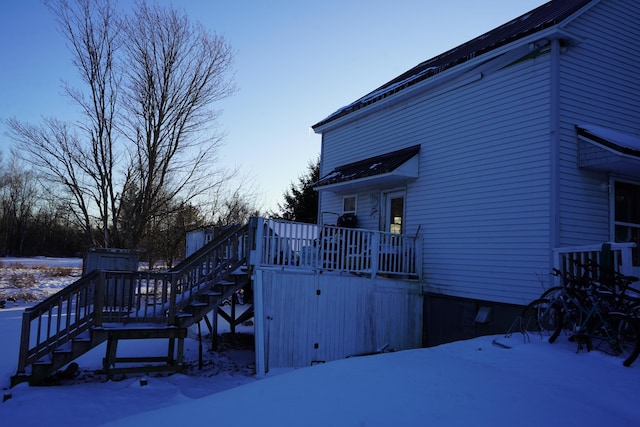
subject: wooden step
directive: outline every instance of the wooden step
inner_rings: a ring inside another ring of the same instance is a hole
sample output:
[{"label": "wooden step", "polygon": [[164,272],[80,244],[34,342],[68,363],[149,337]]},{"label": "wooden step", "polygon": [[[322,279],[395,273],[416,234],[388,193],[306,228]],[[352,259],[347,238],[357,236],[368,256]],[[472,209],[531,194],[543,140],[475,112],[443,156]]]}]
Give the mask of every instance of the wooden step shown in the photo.
[{"label": "wooden step", "polygon": [[183,312],[179,312],[181,313],[176,314],[176,318],[181,319],[185,319],[192,318],[194,317],[192,313]]},{"label": "wooden step", "polygon": [[207,291],[206,291],[201,294],[202,296],[211,297],[217,297],[222,296],[222,292],[215,290],[209,290]]}]

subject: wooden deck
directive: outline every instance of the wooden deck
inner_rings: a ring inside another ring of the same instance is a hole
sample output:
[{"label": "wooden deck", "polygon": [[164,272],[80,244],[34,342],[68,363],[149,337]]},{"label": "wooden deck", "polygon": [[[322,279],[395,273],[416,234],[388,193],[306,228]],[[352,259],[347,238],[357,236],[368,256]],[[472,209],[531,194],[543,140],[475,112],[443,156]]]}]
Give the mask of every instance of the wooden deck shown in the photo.
[{"label": "wooden deck", "polygon": [[[31,384],[40,384],[49,376],[86,352],[107,342],[102,372],[108,376],[129,372],[178,371],[184,369],[183,348],[188,328],[201,321],[205,321],[215,346],[217,313],[230,323],[232,332],[236,325],[255,316],[257,359],[264,359],[264,337],[273,338],[272,343],[295,349],[306,344],[285,337],[300,322],[311,325],[326,323],[329,329],[309,335],[306,339],[314,340],[314,359],[328,360],[371,351],[386,340],[398,348],[416,347],[418,326],[411,326],[411,334],[397,342],[386,337],[401,334],[406,321],[416,323],[421,314],[418,279],[420,271],[420,238],[366,230],[302,224],[253,217],[248,224],[229,229],[169,271],[160,273],[136,271],[93,271],[59,292],[24,312],[17,372],[12,378],[12,385],[27,381]],[[253,293],[253,280],[257,271],[289,273],[260,286],[261,299],[239,317],[217,309],[240,288]],[[167,341],[166,353],[151,357],[120,357],[117,350],[120,340],[163,339]],[[381,277],[391,277],[404,283],[393,292],[382,293]],[[281,331],[265,333],[265,325],[276,325],[264,309],[276,310]],[[345,346],[326,353],[326,338],[332,335]],[[322,307],[342,307],[338,311],[353,312],[355,317],[340,317],[339,312],[317,308],[319,301]],[[303,296],[296,294],[309,277],[315,277]],[[349,337],[357,338],[357,345],[349,345]],[[334,275],[329,286],[323,276]],[[370,278],[366,285],[352,282]],[[212,311],[214,322],[208,319]]]},{"label": "wooden deck", "polygon": [[[107,346],[103,369],[107,377],[117,373],[159,371],[178,371],[183,369],[183,344],[189,327],[202,320],[238,290],[250,285],[246,262],[247,226],[234,228],[207,245],[171,270],[163,273],[132,271],[94,271],[23,313],[22,332],[17,372],[12,378],[12,386],[25,381],[31,384],[41,384],[49,375],[106,340]],[[117,355],[118,341],[130,339],[167,339],[167,353],[156,357],[122,358]],[[115,366],[126,363],[126,367]]]}]

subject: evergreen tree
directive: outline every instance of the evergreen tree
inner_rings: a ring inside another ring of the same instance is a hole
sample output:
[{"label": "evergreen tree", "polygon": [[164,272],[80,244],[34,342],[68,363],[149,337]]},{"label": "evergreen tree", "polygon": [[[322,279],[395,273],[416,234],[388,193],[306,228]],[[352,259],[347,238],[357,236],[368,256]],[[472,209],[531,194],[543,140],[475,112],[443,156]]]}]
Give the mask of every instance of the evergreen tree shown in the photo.
[{"label": "evergreen tree", "polygon": [[317,223],[318,205],[318,192],[312,188],[312,185],[319,180],[320,166],[320,160],[318,156],[315,161],[309,161],[307,172],[298,178],[298,183],[291,183],[290,189],[284,193],[284,204],[278,204],[280,212],[276,217],[292,221],[310,223]]}]

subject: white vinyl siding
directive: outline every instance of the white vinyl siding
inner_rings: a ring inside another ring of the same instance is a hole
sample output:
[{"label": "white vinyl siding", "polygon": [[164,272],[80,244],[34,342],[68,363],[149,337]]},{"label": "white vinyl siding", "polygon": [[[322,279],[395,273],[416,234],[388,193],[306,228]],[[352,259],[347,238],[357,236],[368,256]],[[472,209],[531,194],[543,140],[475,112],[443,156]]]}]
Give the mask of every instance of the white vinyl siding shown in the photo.
[{"label": "white vinyl siding", "polygon": [[408,224],[420,219],[411,217],[411,213],[419,213],[426,222],[424,229],[424,273],[429,291],[450,295],[497,301],[523,303],[539,290],[539,277],[535,274],[544,270],[548,264],[549,231],[549,138],[546,130],[549,120],[548,65],[546,56],[516,65],[447,97],[433,120],[445,123],[432,136],[424,147],[421,169],[427,178],[416,184],[415,194],[408,197]]},{"label": "white vinyl siding", "polygon": [[265,357],[269,368],[303,367],[375,351],[387,345],[395,351],[420,347],[422,340],[422,316],[423,298],[416,283],[396,280],[363,278],[350,275],[342,276],[331,274],[293,274],[279,271],[261,270],[264,313],[266,352]]},{"label": "white vinyl siding", "polygon": [[640,54],[638,50],[640,3],[634,0],[620,1],[601,1],[568,26],[566,30],[583,40],[577,46],[571,47],[562,55],[561,70],[562,141],[561,162],[561,246],[569,246],[598,243],[611,239],[609,211],[608,174],[579,169],[577,163],[576,124],[595,124],[636,135],[640,135],[640,86],[637,81],[640,68]]},{"label": "white vinyl siding", "polygon": [[[602,183],[608,183],[608,174],[578,168],[576,124],[591,123],[638,135],[640,131],[640,96],[638,51],[640,3],[630,0],[608,0],[597,3],[569,24],[566,29],[579,43],[562,50],[560,56],[559,159],[551,158],[555,131],[552,127],[552,55],[548,53],[519,62],[454,90],[445,85],[390,107],[372,109],[369,115],[361,114],[359,119],[327,128],[323,135],[324,174],[338,165],[417,144],[421,145],[419,178],[406,184],[406,233],[421,231],[423,238],[423,277],[425,288],[431,292],[491,301],[523,304],[540,294],[542,287],[551,284],[551,255],[554,244],[554,224],[558,224],[557,240],[561,246],[601,243],[610,239],[609,196]],[[559,167],[559,207],[553,200],[554,163]],[[368,203],[370,198],[359,196],[359,202]],[[331,206],[331,193],[323,199]]]},{"label": "white vinyl siding", "polygon": [[[332,153],[323,160],[331,163],[329,170],[336,166],[337,159],[352,161],[421,143],[419,179],[406,184],[406,233],[413,234],[419,227],[424,237],[424,277],[429,291],[499,301],[523,303],[538,291],[539,279],[533,271],[543,271],[549,264],[549,201],[548,94],[548,55],[532,60],[528,60],[493,74],[477,82],[453,91],[439,90],[323,134],[326,151]],[[496,264],[505,270],[496,272]]]}]

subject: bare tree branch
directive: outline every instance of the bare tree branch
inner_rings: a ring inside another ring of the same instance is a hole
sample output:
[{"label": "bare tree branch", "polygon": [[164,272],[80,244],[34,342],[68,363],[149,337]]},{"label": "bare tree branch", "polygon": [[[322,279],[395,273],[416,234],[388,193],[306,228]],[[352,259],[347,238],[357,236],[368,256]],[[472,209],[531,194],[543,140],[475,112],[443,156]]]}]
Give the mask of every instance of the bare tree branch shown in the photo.
[{"label": "bare tree branch", "polygon": [[43,0],[54,15],[66,40],[83,85],[81,89],[64,84],[65,94],[81,109],[81,119],[72,125],[53,119],[43,119],[43,124],[35,126],[12,119],[7,122],[11,137],[17,142],[21,155],[35,167],[55,186],[64,189],[64,199],[69,201],[69,207],[86,232],[92,243],[110,247],[137,247],[157,218],[177,206],[191,203],[212,186],[222,185],[230,177],[223,169],[211,168],[217,164],[216,150],[224,136],[215,129],[220,112],[212,109],[212,104],[232,94],[236,90],[228,74],[232,64],[233,52],[223,37],[208,32],[201,25],[191,23],[186,15],[173,9],[150,6],[143,0],[135,4],[133,14],[127,16],[110,0]]},{"label": "bare tree branch", "polygon": [[[233,51],[222,37],[210,34],[200,25],[192,25],[186,16],[172,9],[165,9],[139,2],[135,14],[126,20],[123,28],[128,41],[125,56],[128,67],[128,82],[125,106],[129,120],[127,133],[134,144],[133,159],[131,172],[137,189],[137,197],[131,201],[134,218],[127,219],[131,227],[129,235],[134,239],[144,236],[145,221],[160,212],[164,206],[179,195],[188,201],[206,189],[208,169],[213,162],[216,149],[222,136],[213,132],[218,113],[210,108],[211,104],[232,94],[236,89],[226,75],[232,63]],[[207,131],[209,137],[203,138]]]}]

